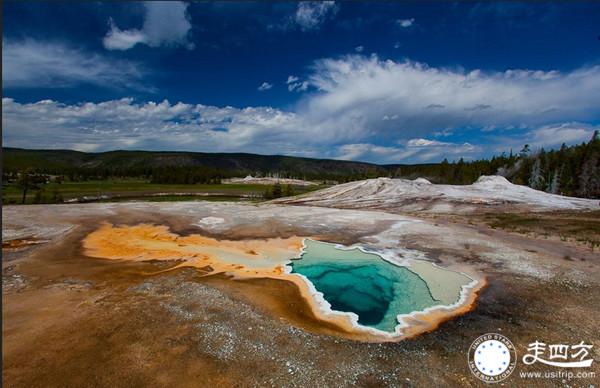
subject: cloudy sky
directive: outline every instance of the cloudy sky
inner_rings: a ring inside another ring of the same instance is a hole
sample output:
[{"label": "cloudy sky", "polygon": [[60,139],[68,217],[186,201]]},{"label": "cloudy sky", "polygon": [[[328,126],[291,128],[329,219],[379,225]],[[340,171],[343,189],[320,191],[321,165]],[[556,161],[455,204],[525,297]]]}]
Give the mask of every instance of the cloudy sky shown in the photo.
[{"label": "cloudy sky", "polygon": [[3,5],[4,18],[3,57],[3,146],[30,148],[64,148],[88,151],[124,149],[244,152],[358,160],[380,163],[414,163],[486,157],[530,144],[534,148],[548,148],[587,141],[600,122],[600,3],[586,2],[431,3],[413,2],[370,3],[346,2],[226,2],[220,3],[146,2],[43,3],[6,1]]}]

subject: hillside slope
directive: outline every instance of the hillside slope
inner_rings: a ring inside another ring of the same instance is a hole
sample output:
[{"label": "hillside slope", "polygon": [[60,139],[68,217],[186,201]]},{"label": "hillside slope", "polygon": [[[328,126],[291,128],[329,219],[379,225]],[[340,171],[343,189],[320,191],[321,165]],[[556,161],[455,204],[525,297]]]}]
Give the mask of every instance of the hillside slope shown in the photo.
[{"label": "hillside slope", "polygon": [[157,168],[176,168],[206,167],[221,170],[226,176],[244,176],[258,172],[265,173],[286,173],[293,176],[311,179],[319,177],[352,176],[361,175],[365,177],[387,175],[389,171],[384,167],[369,163],[324,159],[316,159],[275,155],[262,155],[242,153],[159,152],[149,151],[114,151],[99,153],[88,153],[69,150],[33,150],[4,147],[2,158],[4,171],[15,171],[27,168],[32,168],[48,172],[61,172],[68,169],[92,169],[131,172],[142,171]]}]

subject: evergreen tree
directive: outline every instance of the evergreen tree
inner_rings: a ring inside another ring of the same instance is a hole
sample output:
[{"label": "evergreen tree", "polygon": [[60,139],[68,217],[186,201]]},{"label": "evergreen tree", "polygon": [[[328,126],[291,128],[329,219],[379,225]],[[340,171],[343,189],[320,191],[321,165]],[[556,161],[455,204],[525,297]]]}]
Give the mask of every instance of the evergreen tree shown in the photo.
[{"label": "evergreen tree", "polygon": [[454,171],[454,182],[451,183],[459,184],[463,184],[464,182],[465,177],[464,170],[465,164],[463,158],[461,157],[459,161],[456,165]]},{"label": "evergreen tree", "polygon": [[529,157],[529,156],[531,152],[530,148],[528,144],[525,144],[521,151],[520,150],[519,155],[521,158],[525,158]]},{"label": "evergreen tree", "polygon": [[581,173],[579,177],[579,185],[578,194],[584,197],[593,198],[600,197],[600,167],[598,154],[594,153],[584,162]]},{"label": "evergreen tree", "polygon": [[443,158],[445,159],[441,162],[440,169],[440,178],[447,181],[449,177],[450,173],[450,166],[448,161],[447,158]]}]

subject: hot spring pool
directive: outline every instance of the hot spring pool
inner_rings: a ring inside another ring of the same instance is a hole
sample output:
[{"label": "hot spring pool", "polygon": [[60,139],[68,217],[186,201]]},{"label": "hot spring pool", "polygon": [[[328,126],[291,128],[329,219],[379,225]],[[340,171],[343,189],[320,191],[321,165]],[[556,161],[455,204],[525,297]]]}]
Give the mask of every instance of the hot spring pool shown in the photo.
[{"label": "hot spring pool", "polygon": [[[391,262],[375,252],[367,253],[358,248],[347,248],[298,236],[255,240],[220,240],[200,235],[180,236],[170,231],[167,226],[143,224],[132,226],[116,226],[105,224],[84,239],[85,255],[92,257],[120,260],[146,261],[151,259],[180,261],[174,268],[186,266],[205,269],[209,267],[213,273],[226,273],[241,279],[269,278],[280,279],[294,283],[313,311],[316,318],[334,323],[341,328],[345,336],[362,340],[397,340],[435,329],[440,322],[467,311],[474,305],[477,291],[485,285],[485,279],[438,266],[428,261],[407,258],[401,265]],[[419,258],[423,252],[412,252]],[[407,314],[417,319],[407,319]]]},{"label": "hot spring pool", "polygon": [[398,324],[397,315],[406,314],[442,304],[434,298],[427,283],[418,275],[405,267],[392,264],[376,254],[364,252],[358,248],[350,249],[340,249],[332,244],[306,239],[304,252],[299,259],[291,260],[292,272],[305,276],[323,296],[330,305],[332,310],[343,312],[352,312],[358,315],[358,324],[393,333]]}]

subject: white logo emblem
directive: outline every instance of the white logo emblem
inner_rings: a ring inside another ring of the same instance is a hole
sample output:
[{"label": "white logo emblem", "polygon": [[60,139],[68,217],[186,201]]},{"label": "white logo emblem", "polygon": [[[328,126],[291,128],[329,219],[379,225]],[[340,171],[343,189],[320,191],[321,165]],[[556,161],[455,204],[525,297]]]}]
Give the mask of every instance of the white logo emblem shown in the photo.
[{"label": "white logo emblem", "polygon": [[481,336],[474,341],[469,348],[469,355],[468,362],[471,372],[480,379],[485,382],[493,383],[501,381],[505,379],[512,373],[516,366],[516,360],[517,360],[515,348],[511,341],[506,337],[502,335],[494,333],[490,333]]}]

